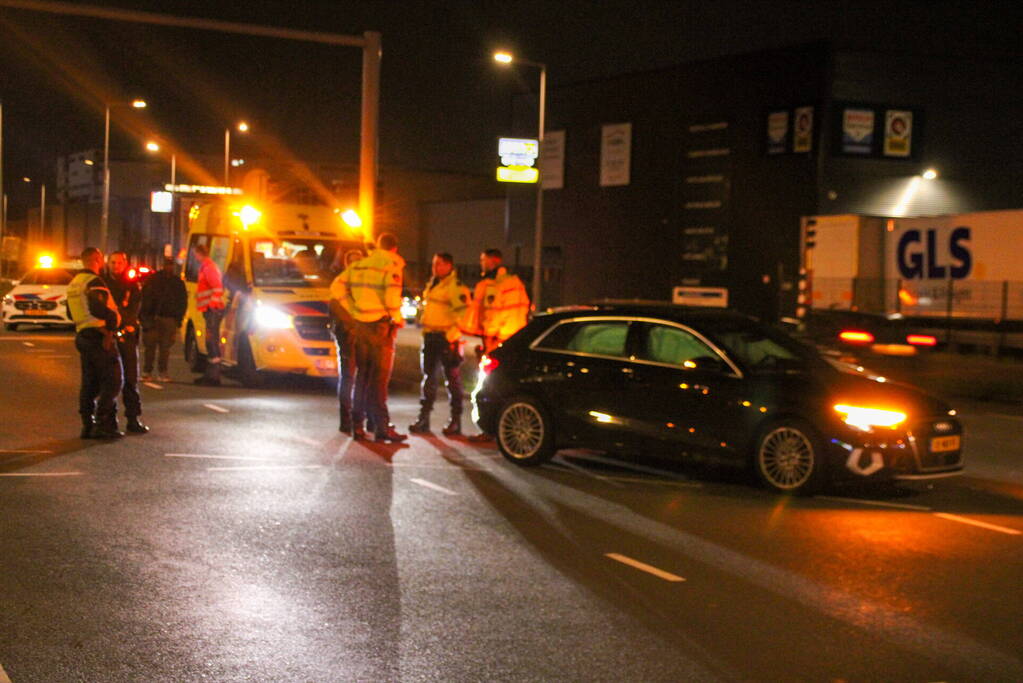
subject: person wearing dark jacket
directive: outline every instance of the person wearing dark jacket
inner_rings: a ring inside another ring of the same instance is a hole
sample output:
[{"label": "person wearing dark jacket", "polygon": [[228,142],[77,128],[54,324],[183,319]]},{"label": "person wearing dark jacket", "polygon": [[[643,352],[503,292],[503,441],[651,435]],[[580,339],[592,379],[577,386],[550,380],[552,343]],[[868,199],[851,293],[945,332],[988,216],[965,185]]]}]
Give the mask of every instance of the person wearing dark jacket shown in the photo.
[{"label": "person wearing dark jacket", "polygon": [[111,292],[99,274],[104,262],[103,252],[94,247],[88,247],[81,254],[84,270],[69,283],[67,295],[69,312],[76,328],[75,345],[81,360],[81,385],[79,397],[79,410],[82,420],[81,438],[115,438],[123,436],[117,426],[117,397],[121,390],[122,380],[121,358],[116,347],[115,335],[120,326],[120,314]]},{"label": "person wearing dark jacket", "polygon": [[142,409],[141,396],[138,389],[139,373],[139,312],[141,301],[141,289],[137,281],[129,271],[127,255],[120,250],[110,254],[107,269],[103,276],[118,308],[121,318],[121,324],[117,334],[117,348],[121,356],[123,371],[123,387],[122,394],[127,422],[126,428],[129,433],[145,434],[149,429],[141,420]]},{"label": "person wearing dark jacket", "polygon": [[162,269],[148,279],[142,289],[142,301],[139,316],[143,329],[144,359],[142,380],[147,381],[153,379],[154,357],[157,356],[158,381],[169,382],[168,365],[170,352],[187,311],[188,300],[185,284],[176,272],[176,263],[172,258],[166,258]]}]

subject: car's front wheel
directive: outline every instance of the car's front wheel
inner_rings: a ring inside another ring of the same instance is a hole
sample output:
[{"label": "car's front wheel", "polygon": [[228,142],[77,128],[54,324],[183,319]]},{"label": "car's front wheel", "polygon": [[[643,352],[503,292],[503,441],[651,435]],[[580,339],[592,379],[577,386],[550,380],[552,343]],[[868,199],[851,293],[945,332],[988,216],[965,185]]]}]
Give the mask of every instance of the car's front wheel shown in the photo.
[{"label": "car's front wheel", "polygon": [[772,423],[762,430],[755,446],[754,465],[758,478],[769,488],[781,493],[807,495],[816,492],[824,485],[826,476],[820,437],[811,425],[800,419],[788,419]]},{"label": "car's front wheel", "polygon": [[206,357],[199,353],[197,340],[193,326],[189,323],[186,334],[184,349],[184,355],[186,362],[193,373],[200,373],[204,371],[206,366]]},{"label": "car's front wheel", "polygon": [[517,396],[508,401],[501,410],[497,419],[496,438],[498,448],[505,457],[516,464],[526,466],[537,466],[551,459],[556,451],[554,443],[553,425],[548,412],[534,399],[524,396]]}]

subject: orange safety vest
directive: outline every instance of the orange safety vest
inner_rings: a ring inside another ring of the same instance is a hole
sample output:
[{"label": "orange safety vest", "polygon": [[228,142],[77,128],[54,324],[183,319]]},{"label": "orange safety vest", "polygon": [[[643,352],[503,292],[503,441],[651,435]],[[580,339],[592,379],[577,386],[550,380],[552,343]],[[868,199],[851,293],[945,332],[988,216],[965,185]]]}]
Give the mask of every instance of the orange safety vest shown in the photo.
[{"label": "orange safety vest", "polygon": [[203,263],[199,272],[196,295],[196,307],[199,312],[204,312],[209,309],[219,310],[225,308],[223,284],[220,271],[213,259],[207,258]]},{"label": "orange safety vest", "polygon": [[469,333],[485,337],[492,337],[502,342],[510,337],[527,324],[529,311],[529,300],[523,283],[516,275],[508,273],[506,268],[500,266],[495,277],[483,279],[476,285],[473,304],[470,308],[463,326]]}]

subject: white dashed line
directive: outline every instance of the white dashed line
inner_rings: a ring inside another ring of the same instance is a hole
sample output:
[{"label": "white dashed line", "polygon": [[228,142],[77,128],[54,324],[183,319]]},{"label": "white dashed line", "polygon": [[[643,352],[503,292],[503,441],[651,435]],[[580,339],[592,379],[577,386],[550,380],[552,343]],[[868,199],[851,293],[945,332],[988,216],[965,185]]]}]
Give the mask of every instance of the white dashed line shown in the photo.
[{"label": "white dashed line", "polygon": [[670,582],[685,582],[684,578],[662,570],[629,557],[616,553],[606,553],[605,556],[611,559],[648,573]]},{"label": "white dashed line", "polygon": [[0,683],[11,683],[10,679],[7,675],[1,664],[0,666]]},{"label": "white dashed line", "polygon": [[249,471],[272,470],[316,469],[320,469],[324,465],[284,465],[278,466],[269,465],[265,466],[249,466],[227,467],[209,467],[206,471]]},{"label": "white dashed line", "polygon": [[52,477],[75,476],[83,475],[83,473],[79,471],[74,471],[70,472],[57,472],[35,473],[0,473],[0,477]]},{"label": "white dashed line", "polygon": [[213,404],[207,403],[202,405],[212,411],[223,413],[229,413],[229,410],[220,406]]},{"label": "white dashed line", "polygon": [[314,439],[304,436],[297,435],[290,437],[295,440],[313,446],[318,447],[323,445],[322,443]]},{"label": "white dashed line", "polygon": [[24,346],[29,347],[34,347],[35,345],[34,343],[26,341],[22,342]]},{"label": "white dashed line", "polygon": [[45,450],[23,449],[0,449],[0,454],[50,454],[54,452],[51,450]]},{"label": "white dashed line", "polygon": [[816,498],[823,500],[851,503],[862,505],[922,511],[932,511],[930,507],[917,505],[860,499],[837,497],[818,495]]},{"label": "white dashed line", "polygon": [[411,478],[410,481],[418,485],[449,495],[454,496],[458,495],[456,492],[423,479],[415,478]]},{"label": "white dashed line", "polygon": [[204,459],[216,459],[235,460],[265,462],[274,462],[274,458],[266,458],[251,456],[217,455],[213,454],[197,454],[175,453],[166,453],[164,457],[181,458]]},{"label": "white dashed line", "polygon": [[984,522],[946,513],[936,512],[934,515],[941,518],[966,524],[1010,535],[1023,535],[1023,531]]},{"label": "white dashed line", "polygon": [[162,390],[164,386],[151,382],[146,381],[148,382],[143,382],[144,385],[151,388],[158,390]]}]

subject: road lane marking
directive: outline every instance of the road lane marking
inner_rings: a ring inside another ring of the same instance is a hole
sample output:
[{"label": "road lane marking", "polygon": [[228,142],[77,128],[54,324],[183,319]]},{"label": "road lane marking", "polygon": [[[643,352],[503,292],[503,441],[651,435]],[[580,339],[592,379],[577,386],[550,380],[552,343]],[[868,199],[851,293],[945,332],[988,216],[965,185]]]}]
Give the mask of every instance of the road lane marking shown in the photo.
[{"label": "road lane marking", "polygon": [[25,341],[23,342],[22,342],[24,346],[29,347],[33,347],[36,345],[32,342]]},{"label": "road lane marking", "polygon": [[684,578],[662,570],[629,557],[616,553],[606,553],[605,556],[611,559],[648,573],[670,582],[685,582]]},{"label": "road lane marking", "polygon": [[72,471],[70,472],[54,472],[32,473],[24,473],[20,472],[12,473],[0,473],[0,477],[51,477],[74,476],[82,475],[83,473],[79,471]]},{"label": "road lane marking", "polygon": [[268,458],[252,456],[219,455],[213,454],[196,454],[174,453],[166,453],[164,457],[203,459],[219,459],[236,460],[266,462],[274,462],[275,458]]},{"label": "road lane marking", "polygon": [[206,471],[248,471],[271,470],[282,470],[305,469],[323,468],[323,465],[282,465],[278,466],[270,465],[265,466],[248,466],[226,467],[209,467]]},{"label": "road lane marking", "polygon": [[291,437],[295,440],[313,446],[318,447],[323,445],[322,443],[314,439],[300,435],[296,435]]},{"label": "road lane marking", "polygon": [[1023,531],[984,522],[952,514],[936,512],[934,515],[941,518],[966,524],[994,531],[1011,535],[1023,535]]},{"label": "road lane marking", "polygon": [[10,679],[1,665],[0,666],[0,683],[11,683]]},{"label": "road lane marking", "polygon": [[228,413],[231,412],[227,409],[217,405],[208,403],[203,404],[203,406],[213,411],[221,413]]},{"label": "road lane marking", "polygon": [[894,503],[883,501],[827,496],[822,495],[814,496],[822,500],[860,504],[862,505],[921,511],[932,511],[931,507],[900,503]]},{"label": "road lane marking", "polygon": [[438,491],[447,495],[456,496],[459,495],[454,491],[433,483],[429,481],[417,478],[411,478],[410,481],[423,487]]},{"label": "road lane marking", "polygon": [[163,386],[160,385],[152,382],[147,381],[142,383],[144,384],[144,385],[151,388],[158,390],[162,390]]},{"label": "road lane marking", "polygon": [[54,452],[51,450],[19,449],[0,449],[0,454],[50,454]]}]

